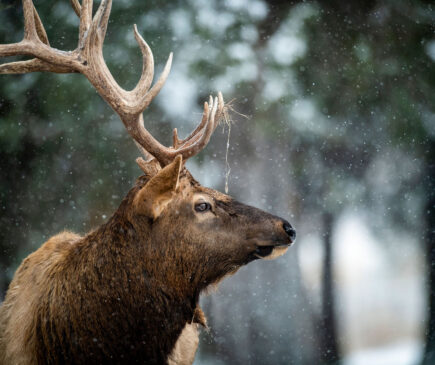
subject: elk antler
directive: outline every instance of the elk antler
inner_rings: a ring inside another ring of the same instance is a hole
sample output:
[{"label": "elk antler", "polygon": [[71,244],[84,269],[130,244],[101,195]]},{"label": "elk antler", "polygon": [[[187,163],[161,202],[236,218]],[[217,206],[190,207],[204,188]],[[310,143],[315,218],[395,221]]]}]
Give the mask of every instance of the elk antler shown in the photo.
[{"label": "elk antler", "polygon": [[170,163],[178,154],[182,155],[184,161],[196,154],[206,146],[220,119],[223,115],[225,106],[221,92],[214,100],[210,97],[209,103],[205,102],[202,120],[196,129],[185,140],[179,140],[176,128],[174,130],[172,147],[166,147],[159,143],[145,128],[142,114],[163,86],[170,71],[172,60],[171,52],[161,75],[155,84],[151,87],[154,74],[154,58],[151,50],[134,25],[134,36],[142,52],[143,62],[142,74],[135,88],[130,91],[122,89],[115,80],[109,70],[104,60],[102,50],[112,3],[112,0],[102,0],[96,14],[92,17],[93,0],[83,0],[81,5],[78,0],[71,0],[72,7],[80,19],[78,47],[74,50],[67,52],[56,49],[50,46],[44,27],[36,10],[31,0],[23,0],[24,20],[24,37],[21,42],[10,44],[0,45],[0,57],[23,55],[35,57],[30,60],[7,63],[0,65],[0,73],[9,74],[25,73],[39,71],[59,73],[79,73],[84,74],[101,96],[114,110],[120,117],[127,130],[147,156],[151,155],[159,162],[162,167]]}]

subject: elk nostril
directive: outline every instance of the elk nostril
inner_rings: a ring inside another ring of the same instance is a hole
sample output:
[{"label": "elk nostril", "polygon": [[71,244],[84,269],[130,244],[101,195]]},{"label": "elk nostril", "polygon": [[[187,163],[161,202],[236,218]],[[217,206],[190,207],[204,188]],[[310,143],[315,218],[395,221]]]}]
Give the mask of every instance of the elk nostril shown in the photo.
[{"label": "elk nostril", "polygon": [[289,237],[292,242],[294,242],[296,237],[296,232],[294,228],[286,221],[284,221],[283,224],[283,228],[286,233]]}]

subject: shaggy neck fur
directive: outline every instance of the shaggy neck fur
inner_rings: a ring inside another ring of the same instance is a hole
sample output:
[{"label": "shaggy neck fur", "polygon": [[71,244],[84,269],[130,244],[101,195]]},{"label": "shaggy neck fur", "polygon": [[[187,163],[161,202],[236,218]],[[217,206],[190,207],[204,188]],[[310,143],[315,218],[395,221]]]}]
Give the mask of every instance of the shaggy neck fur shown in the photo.
[{"label": "shaggy neck fur", "polygon": [[149,363],[164,364],[185,325],[192,322],[200,291],[194,286],[198,279],[188,272],[181,276],[185,263],[178,261],[176,257],[168,258],[170,241],[152,244],[151,229],[153,222],[144,217],[132,224],[129,215],[132,199],[139,186],[132,189],[110,221],[74,244],[65,254],[60,264],[62,271],[53,271],[53,275],[63,275],[62,280],[54,280],[53,283],[63,285],[54,287],[41,298],[43,303],[35,317],[40,363]]}]

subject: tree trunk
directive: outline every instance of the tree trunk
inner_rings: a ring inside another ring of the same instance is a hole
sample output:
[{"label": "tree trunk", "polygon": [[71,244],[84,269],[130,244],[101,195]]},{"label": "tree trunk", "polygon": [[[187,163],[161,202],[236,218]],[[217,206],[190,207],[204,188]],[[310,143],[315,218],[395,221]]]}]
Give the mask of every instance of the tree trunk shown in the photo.
[{"label": "tree trunk", "polygon": [[322,309],[320,325],[320,335],[321,357],[324,364],[338,364],[339,360],[339,353],[337,339],[334,298],[333,272],[332,251],[332,233],[334,221],[332,213],[323,213],[324,245],[324,256],[323,265],[322,288]]},{"label": "tree trunk", "polygon": [[425,208],[426,234],[425,233],[426,247],[426,255],[428,276],[427,280],[428,294],[428,320],[426,332],[426,339],[425,348],[422,365],[430,365],[435,364],[435,140],[431,140],[429,147],[429,152],[427,156],[427,174],[425,178],[426,184],[427,204]]}]

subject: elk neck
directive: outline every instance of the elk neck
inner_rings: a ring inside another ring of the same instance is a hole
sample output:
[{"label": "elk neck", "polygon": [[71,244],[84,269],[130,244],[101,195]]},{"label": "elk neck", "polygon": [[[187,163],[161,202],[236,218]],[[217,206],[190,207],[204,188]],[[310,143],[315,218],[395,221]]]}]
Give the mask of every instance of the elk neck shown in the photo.
[{"label": "elk neck", "polygon": [[[147,181],[142,176],[124,199],[115,213],[106,223],[84,237],[82,241],[77,243],[77,247],[74,252],[80,262],[83,270],[88,270],[91,266],[99,280],[92,284],[103,289],[114,288],[113,295],[121,295],[123,301],[131,301],[132,306],[149,305],[150,298],[158,300],[159,311],[172,311],[177,307],[180,311],[179,315],[190,320],[197,305],[201,288],[198,287],[198,277],[191,271],[197,268],[181,260],[171,248],[171,242],[174,238],[155,237],[153,233],[153,221],[146,217],[132,217],[131,211],[133,198],[136,193]],[[93,260],[94,265],[84,265],[87,260]]]}]

